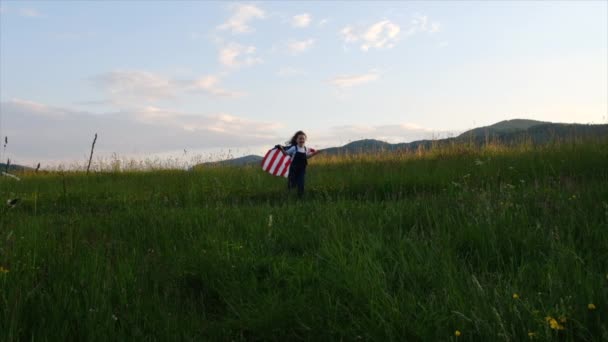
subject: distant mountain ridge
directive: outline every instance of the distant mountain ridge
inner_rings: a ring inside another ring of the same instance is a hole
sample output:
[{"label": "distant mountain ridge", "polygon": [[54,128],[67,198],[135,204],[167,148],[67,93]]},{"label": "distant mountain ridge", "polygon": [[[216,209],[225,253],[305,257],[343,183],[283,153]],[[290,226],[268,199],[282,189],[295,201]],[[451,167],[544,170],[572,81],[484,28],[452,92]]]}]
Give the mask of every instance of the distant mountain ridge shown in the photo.
[{"label": "distant mountain ridge", "polygon": [[485,126],[477,128],[472,129],[464,132],[459,136],[465,136],[490,133],[497,134],[512,133],[528,129],[535,126],[546,124],[552,124],[554,123],[533,120],[521,119],[513,119],[511,120],[504,120],[489,126]]},{"label": "distant mountain ridge", "polygon": [[263,157],[256,155],[247,155],[241,157],[218,161],[212,162],[208,162],[196,165],[197,166],[203,165],[212,166],[244,166],[248,165],[257,164],[262,161]]},{"label": "distant mountain ridge", "polygon": [[[555,123],[523,119],[513,119],[499,122],[492,125],[475,128],[464,132],[455,137],[432,140],[421,140],[405,143],[397,143],[393,144],[373,139],[366,139],[354,141],[342,146],[323,149],[323,153],[330,155],[394,151],[414,151],[420,148],[428,148],[444,144],[459,143],[470,143],[481,146],[490,142],[499,142],[507,145],[527,141],[536,144],[543,144],[556,139],[563,139],[603,137],[608,137],[608,124],[577,124]],[[256,155],[249,155],[243,157],[203,164],[204,165],[243,166],[259,164],[263,158]]]},{"label": "distant mountain ridge", "polygon": [[583,124],[572,124],[554,123],[530,120],[515,119],[500,122],[492,125],[469,130],[455,137],[432,140],[420,140],[407,143],[400,143],[392,144],[378,140],[368,139],[355,141],[340,147],[324,149],[325,153],[330,155],[341,154],[349,154],[403,150],[408,151],[455,143],[470,143],[481,146],[490,142],[498,142],[508,145],[526,141],[536,144],[543,144],[555,139],[568,139],[580,137],[590,138],[595,137],[608,137],[608,124],[591,125]]},{"label": "distant mountain ridge", "polygon": [[[8,167],[8,172],[21,171],[33,170],[35,169],[26,166],[15,164],[10,164]],[[0,163],[0,172],[5,172],[7,171],[7,167],[6,163]]]}]

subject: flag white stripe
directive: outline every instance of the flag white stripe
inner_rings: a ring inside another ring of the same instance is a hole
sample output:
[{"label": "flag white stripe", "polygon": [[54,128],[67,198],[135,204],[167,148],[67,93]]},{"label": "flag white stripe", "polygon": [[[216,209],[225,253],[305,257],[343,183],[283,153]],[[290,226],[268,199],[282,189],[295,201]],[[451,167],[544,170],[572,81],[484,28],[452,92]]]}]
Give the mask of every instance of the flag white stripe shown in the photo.
[{"label": "flag white stripe", "polygon": [[292,161],[292,157],[288,155],[283,155],[279,149],[274,148],[268,151],[262,163],[262,167],[263,171],[268,172],[270,175],[288,177],[289,173],[290,165]]},{"label": "flag white stripe", "polygon": [[285,157],[283,161],[282,162],[280,167],[276,173],[272,173],[278,176],[280,176],[285,168],[286,166],[287,161],[291,158],[288,157]]},{"label": "flag white stripe", "polygon": [[277,166],[284,160],[284,156],[280,155],[275,161],[269,170],[269,173],[274,174],[274,171]]},{"label": "flag white stripe", "polygon": [[272,159],[274,155],[274,154],[278,153],[278,150],[276,149],[269,152],[271,153],[268,154],[264,164],[263,167],[264,170],[268,170],[268,165]]}]

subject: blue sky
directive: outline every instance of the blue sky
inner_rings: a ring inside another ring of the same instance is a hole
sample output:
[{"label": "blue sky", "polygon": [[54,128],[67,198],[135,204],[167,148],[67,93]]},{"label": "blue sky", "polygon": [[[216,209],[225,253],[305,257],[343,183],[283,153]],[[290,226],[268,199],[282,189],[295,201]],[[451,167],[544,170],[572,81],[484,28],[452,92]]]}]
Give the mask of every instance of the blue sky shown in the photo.
[{"label": "blue sky", "polygon": [[186,150],[206,154],[231,149],[236,154],[261,153],[270,146],[285,140],[297,129],[303,129],[309,134],[309,144],[318,147],[333,146],[361,138],[374,138],[394,142],[441,136],[510,118],[527,118],[559,122],[606,123],[608,114],[608,7],[605,1],[581,2],[466,2],[448,1],[416,2],[272,2],[134,1],[130,2],[58,1],[0,1],[0,89],[1,133],[11,140],[6,155],[24,163],[81,160],[86,156],[86,146],[94,133],[100,133],[99,150],[102,156],[114,153],[127,156],[157,155],[168,156]]}]

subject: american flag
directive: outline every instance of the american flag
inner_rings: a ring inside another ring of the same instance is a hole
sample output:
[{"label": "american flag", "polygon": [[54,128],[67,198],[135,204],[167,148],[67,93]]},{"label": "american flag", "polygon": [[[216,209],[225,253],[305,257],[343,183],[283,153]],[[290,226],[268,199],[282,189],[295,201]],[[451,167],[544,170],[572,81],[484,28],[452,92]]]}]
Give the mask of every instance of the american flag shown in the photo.
[{"label": "american flag", "polygon": [[[289,155],[284,155],[280,149],[275,147],[267,152],[263,159],[261,163],[262,169],[272,175],[284,177],[288,177],[289,171],[289,166],[291,165],[292,159]],[[315,150],[311,148],[307,148],[307,152],[315,152]]]}]

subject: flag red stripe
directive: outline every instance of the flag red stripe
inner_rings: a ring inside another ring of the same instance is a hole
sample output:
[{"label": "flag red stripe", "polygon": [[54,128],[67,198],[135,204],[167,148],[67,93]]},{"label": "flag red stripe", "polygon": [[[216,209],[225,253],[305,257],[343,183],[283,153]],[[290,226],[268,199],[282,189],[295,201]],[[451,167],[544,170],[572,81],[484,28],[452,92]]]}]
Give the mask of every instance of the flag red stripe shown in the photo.
[{"label": "flag red stripe", "polygon": [[284,167],[285,167],[285,164],[287,156],[282,156],[280,161],[279,162],[277,166],[272,174],[276,176],[277,176],[282,172]]},{"label": "flag red stripe", "polygon": [[[261,162],[262,169],[270,174],[275,176],[288,177],[289,173],[290,166],[293,161],[293,157],[287,155],[283,155],[282,151],[276,148],[273,148],[267,152]],[[310,152],[314,151],[313,149],[309,149]]]},{"label": "flag red stripe", "polygon": [[269,163],[266,165],[265,170],[267,171],[271,170],[278,156],[282,154],[277,150],[275,150],[274,153],[271,158]]},{"label": "flag red stripe", "polygon": [[288,173],[290,165],[292,161],[291,158],[285,163],[285,167],[281,174],[281,176],[286,176]]},{"label": "flag red stripe", "polygon": [[277,170],[281,167],[284,156],[281,155],[276,161],[272,168],[270,168],[269,173],[273,175],[276,175]]},{"label": "flag red stripe", "polygon": [[268,159],[273,150],[269,150],[264,157],[262,161],[262,169],[265,169],[265,166]]},{"label": "flag red stripe", "polygon": [[270,153],[270,149],[265,155],[262,160],[261,162],[262,170],[264,167],[264,165],[267,158]]},{"label": "flag red stripe", "polygon": [[264,165],[263,164],[263,169],[267,172],[269,168],[278,155],[279,154],[278,150],[274,149],[276,150],[271,150],[269,153],[269,155]]}]

